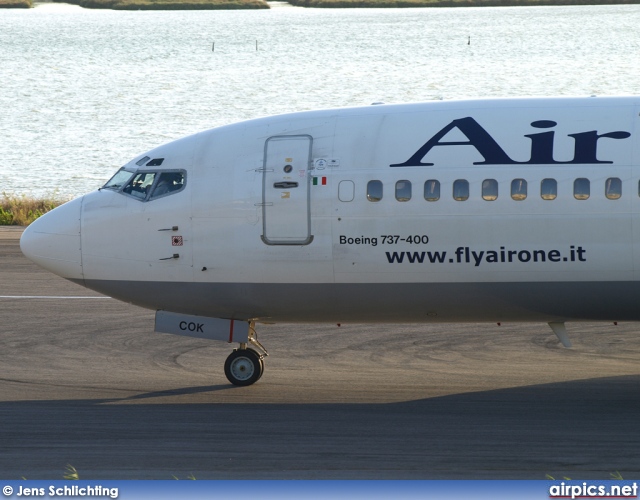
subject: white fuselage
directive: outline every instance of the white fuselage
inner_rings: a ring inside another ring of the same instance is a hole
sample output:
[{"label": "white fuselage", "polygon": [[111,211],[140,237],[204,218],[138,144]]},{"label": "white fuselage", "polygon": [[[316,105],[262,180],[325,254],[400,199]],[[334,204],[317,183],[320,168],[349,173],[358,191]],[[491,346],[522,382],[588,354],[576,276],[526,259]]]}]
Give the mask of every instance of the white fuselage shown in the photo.
[{"label": "white fuselage", "polygon": [[246,320],[351,322],[491,321],[640,320],[640,225],[640,143],[636,126],[640,111],[640,98],[460,100],[456,101],[314,111],[264,118],[213,129],[151,150],[122,167],[133,174],[144,172],[180,171],[184,182],[175,193],[146,201],[112,186],[87,194],[42,217],[25,231],[22,244],[25,255],[60,275],[111,296],[149,308],[205,316]]}]

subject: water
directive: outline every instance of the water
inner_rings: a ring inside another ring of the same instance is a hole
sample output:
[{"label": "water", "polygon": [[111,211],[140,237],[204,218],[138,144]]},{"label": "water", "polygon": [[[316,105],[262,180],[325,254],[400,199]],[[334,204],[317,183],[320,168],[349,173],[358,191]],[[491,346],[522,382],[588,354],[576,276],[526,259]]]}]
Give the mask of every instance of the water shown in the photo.
[{"label": "water", "polygon": [[122,163],[154,146],[214,126],[264,115],[317,108],[369,104],[373,102],[405,102],[466,97],[541,95],[592,95],[639,94],[640,5],[610,6],[432,9],[315,10],[276,5],[269,11],[223,11],[125,12],[90,10],[63,4],[41,4],[32,10],[0,10],[0,192],[36,195],[56,192],[63,196],[80,194],[101,186]]}]

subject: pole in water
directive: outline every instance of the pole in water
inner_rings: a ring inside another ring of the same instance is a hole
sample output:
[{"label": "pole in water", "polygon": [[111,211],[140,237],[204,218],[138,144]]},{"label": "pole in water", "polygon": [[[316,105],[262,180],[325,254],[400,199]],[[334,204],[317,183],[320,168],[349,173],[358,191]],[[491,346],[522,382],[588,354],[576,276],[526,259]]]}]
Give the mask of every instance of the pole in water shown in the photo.
[{"label": "pole in water", "polygon": [[212,45],[212,52],[216,51],[215,50],[215,40]]},{"label": "pole in water", "polygon": [[470,36],[468,36],[468,45],[470,45]]},{"label": "pole in water", "polygon": [[258,51],[258,40],[256,40],[256,51]]}]

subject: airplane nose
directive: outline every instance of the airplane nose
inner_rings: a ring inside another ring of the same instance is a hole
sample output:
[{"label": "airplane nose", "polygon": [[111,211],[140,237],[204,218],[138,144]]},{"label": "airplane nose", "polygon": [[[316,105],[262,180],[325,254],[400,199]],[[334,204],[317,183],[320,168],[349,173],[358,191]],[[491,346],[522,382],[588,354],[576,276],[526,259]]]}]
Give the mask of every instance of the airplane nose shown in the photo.
[{"label": "airplane nose", "polygon": [[37,219],[25,229],[20,241],[20,246],[24,255],[38,265],[64,278],[75,280],[83,280],[83,275],[81,253],[81,211],[83,200],[82,196],[58,207]]}]

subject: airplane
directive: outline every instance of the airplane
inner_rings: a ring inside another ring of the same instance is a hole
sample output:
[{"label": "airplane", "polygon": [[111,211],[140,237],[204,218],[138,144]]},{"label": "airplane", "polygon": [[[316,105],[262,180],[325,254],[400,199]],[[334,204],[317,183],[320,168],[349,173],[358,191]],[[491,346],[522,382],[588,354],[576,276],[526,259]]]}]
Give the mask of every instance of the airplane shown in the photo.
[{"label": "airplane", "polygon": [[640,97],[559,97],[458,100],[314,110],[265,117],[222,126],[165,144],[133,158],[100,188],[54,209],[31,224],[21,236],[21,251],[33,262],[68,280],[114,298],[156,311],[155,331],[239,343],[225,362],[225,375],[233,385],[252,385],[263,375],[266,350],[257,338],[256,324],[294,322],[342,323],[547,322],[564,346],[570,347],[565,321],[640,321],[640,142],[638,135]]}]

